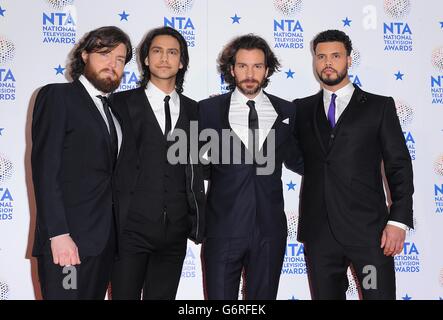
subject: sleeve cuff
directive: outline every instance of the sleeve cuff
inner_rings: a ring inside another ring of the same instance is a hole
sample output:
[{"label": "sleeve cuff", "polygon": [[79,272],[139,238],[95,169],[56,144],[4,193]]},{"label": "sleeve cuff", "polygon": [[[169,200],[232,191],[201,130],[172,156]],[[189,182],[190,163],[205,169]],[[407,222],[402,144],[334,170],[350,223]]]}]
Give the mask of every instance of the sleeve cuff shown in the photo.
[{"label": "sleeve cuff", "polygon": [[408,230],[408,226],[402,223],[395,221],[389,220],[387,223],[387,224],[395,226],[400,228],[406,231]]},{"label": "sleeve cuff", "polygon": [[56,238],[62,237],[65,236],[69,236],[70,234],[69,233],[65,233],[65,234],[58,235],[50,238],[48,239],[52,240]]}]

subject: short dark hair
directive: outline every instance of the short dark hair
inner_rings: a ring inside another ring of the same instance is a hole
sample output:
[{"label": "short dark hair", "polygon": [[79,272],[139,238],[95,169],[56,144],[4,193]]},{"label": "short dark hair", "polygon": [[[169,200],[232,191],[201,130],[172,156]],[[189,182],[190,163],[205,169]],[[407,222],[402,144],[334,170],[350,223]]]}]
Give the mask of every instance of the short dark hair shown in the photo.
[{"label": "short dark hair", "polygon": [[234,78],[231,73],[231,69],[235,64],[236,53],[241,49],[251,50],[254,49],[258,49],[263,51],[265,56],[265,64],[268,69],[268,74],[262,86],[264,88],[268,85],[269,79],[275,71],[279,71],[280,63],[268,44],[263,38],[253,34],[249,34],[241,36],[234,39],[225,46],[218,59],[218,70],[223,76],[225,81],[228,85],[229,90],[234,90],[236,86]]},{"label": "short dark hair", "polygon": [[82,38],[72,52],[69,67],[69,73],[72,79],[75,80],[79,78],[83,73],[85,64],[82,58],[82,52],[85,51],[88,53],[97,52],[105,49],[106,53],[111,51],[120,44],[124,44],[126,48],[126,53],[125,64],[131,60],[132,56],[132,46],[128,35],[119,28],[114,26],[105,26],[91,31]]},{"label": "short dark hair", "polygon": [[348,56],[350,56],[352,51],[352,43],[349,37],[343,31],[337,30],[327,30],[317,34],[313,41],[313,49],[314,53],[315,53],[317,45],[320,43],[329,42],[342,42],[345,47]]},{"label": "short dark hair", "polygon": [[146,66],[145,61],[146,57],[148,56],[151,45],[155,37],[162,35],[166,35],[174,37],[178,42],[180,46],[180,61],[183,67],[177,72],[175,84],[176,91],[180,93],[183,92],[183,86],[185,74],[188,68],[189,62],[189,56],[187,43],[183,36],[178,31],[173,28],[169,27],[160,27],[152,30],[146,35],[140,46],[139,53],[139,59],[140,65],[142,69],[142,78],[140,82],[141,87],[145,88],[150,79],[151,74],[148,66]]}]

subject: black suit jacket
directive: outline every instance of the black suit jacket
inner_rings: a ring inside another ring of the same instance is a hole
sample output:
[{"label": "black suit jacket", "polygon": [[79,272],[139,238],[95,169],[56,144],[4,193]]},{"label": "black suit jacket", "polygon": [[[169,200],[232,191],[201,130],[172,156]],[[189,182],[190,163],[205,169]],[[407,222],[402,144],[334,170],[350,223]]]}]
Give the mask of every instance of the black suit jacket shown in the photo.
[{"label": "black suit jacket", "polygon": [[[32,139],[33,143],[31,159],[37,211],[36,228],[33,255],[50,254],[50,237],[69,233],[78,247],[81,257],[98,255],[105,247],[108,240],[114,211],[118,215],[118,206],[112,210],[114,182],[109,134],[105,122],[88,93],[79,80],[71,83],[51,84],[44,87],[38,93],[33,114],[32,129]],[[115,172],[117,172],[128,144],[125,135],[125,124],[120,121],[122,129],[123,138],[118,160],[115,166]]]},{"label": "black suit jacket", "polygon": [[[142,147],[144,137],[146,137],[148,112],[152,112],[153,119],[156,119],[145,93],[145,89],[141,87],[139,88],[119,93],[113,96],[112,102],[117,112],[130,120],[123,122],[128,124],[126,130],[128,139],[134,143],[131,147],[131,154],[136,153],[137,161],[137,167],[151,165],[147,163],[140,164],[140,151]],[[205,216],[204,211],[205,199],[202,167],[198,163],[198,159],[191,159],[188,156],[188,163],[185,168],[186,182],[186,194],[189,207],[188,213],[192,222],[192,229],[189,238],[196,243],[202,242],[204,236]],[[119,213],[119,223],[122,228],[125,225],[127,220],[127,214],[130,204],[143,209],[148,210],[145,199],[136,196],[134,189],[135,184],[131,184],[131,188],[119,191],[125,193],[123,199],[129,199],[133,194],[135,197],[123,205]],[[180,101],[180,108],[184,108],[184,113],[186,116],[186,121],[183,129],[189,133],[189,129],[190,121],[198,121],[197,103],[193,100],[179,93]],[[126,186],[134,180],[132,178],[125,183],[119,183]],[[153,176],[152,182],[156,181]]]},{"label": "black suit jacket", "polygon": [[[275,168],[271,175],[256,175],[257,164],[237,164],[210,164],[210,184],[207,196],[206,218],[207,222],[207,237],[247,237],[257,224],[264,236],[281,237],[287,237],[287,223],[285,214],[281,176],[283,163],[291,170],[299,172],[303,171],[303,164],[297,144],[293,133],[295,121],[295,107],[289,102],[274,96],[267,94],[278,115],[273,126],[275,133]],[[224,129],[230,129],[229,115],[231,92],[199,102],[200,126],[201,131],[208,128],[216,130],[220,138]],[[240,144],[244,152],[245,147],[237,136],[237,139],[233,139],[233,144]],[[232,153],[232,146],[228,149]]]},{"label": "black suit jacket", "polygon": [[[318,236],[318,228],[327,215],[332,230],[335,236],[342,244],[358,246],[376,246],[380,244],[381,234],[388,220],[397,221],[413,227],[412,209],[413,177],[411,160],[396,112],[395,104],[392,98],[371,94],[356,87],[349,104],[344,111],[326,144],[319,129],[319,115],[324,115],[323,90],[315,95],[294,101],[297,108],[297,116],[296,131],[305,162],[305,167],[301,198],[298,237],[299,241],[308,241]],[[393,203],[388,212],[386,203],[381,171],[382,160]]]}]

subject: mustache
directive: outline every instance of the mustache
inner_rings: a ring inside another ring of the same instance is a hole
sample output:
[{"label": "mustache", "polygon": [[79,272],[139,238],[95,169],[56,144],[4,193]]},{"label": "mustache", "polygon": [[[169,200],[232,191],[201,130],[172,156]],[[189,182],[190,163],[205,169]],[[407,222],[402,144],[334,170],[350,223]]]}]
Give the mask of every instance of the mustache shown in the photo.
[{"label": "mustache", "polygon": [[113,70],[108,68],[104,68],[100,70],[99,73],[104,72],[110,72],[116,77],[118,76],[116,72]]},{"label": "mustache", "polygon": [[336,72],[337,74],[337,70],[333,69],[335,68],[329,67],[325,67],[327,68],[322,69],[322,73],[326,71],[326,70],[330,70]]},{"label": "mustache", "polygon": [[259,84],[259,81],[254,79],[246,79],[244,80],[243,80],[239,82],[240,84],[243,83],[255,83]]}]

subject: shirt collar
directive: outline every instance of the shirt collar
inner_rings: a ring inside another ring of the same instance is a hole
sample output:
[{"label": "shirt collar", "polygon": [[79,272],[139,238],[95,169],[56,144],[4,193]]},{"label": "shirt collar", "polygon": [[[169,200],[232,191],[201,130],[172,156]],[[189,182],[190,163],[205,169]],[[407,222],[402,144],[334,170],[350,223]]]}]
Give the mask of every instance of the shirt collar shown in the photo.
[{"label": "shirt collar", "polygon": [[236,87],[232,94],[232,96],[233,100],[238,102],[239,104],[246,105],[246,104],[249,100],[253,100],[254,101],[256,106],[262,104],[264,98],[264,94],[262,89],[260,89],[260,91],[257,96],[253,99],[251,99],[247,97]]},{"label": "shirt collar", "polygon": [[98,94],[99,95],[108,97],[110,93],[104,94],[93,85],[84,75],[80,75],[79,80],[85,88],[90,96],[93,98],[96,98]]},{"label": "shirt collar", "polygon": [[328,99],[331,99],[331,95],[334,93],[336,94],[337,98],[340,98],[345,96],[352,95],[355,89],[352,83],[350,81],[347,85],[340,89],[335,92],[333,92],[324,88],[324,92]]},{"label": "shirt collar", "polygon": [[[179,96],[175,89],[169,94],[165,93],[154,84],[150,81],[148,83],[145,91],[148,98],[148,100],[155,101],[164,101],[164,99],[168,94],[171,98],[171,101],[176,105],[180,104],[179,103]],[[151,104],[153,108],[153,109],[160,108],[158,109],[163,108],[163,104],[159,105],[156,106]]]}]

